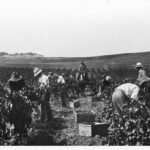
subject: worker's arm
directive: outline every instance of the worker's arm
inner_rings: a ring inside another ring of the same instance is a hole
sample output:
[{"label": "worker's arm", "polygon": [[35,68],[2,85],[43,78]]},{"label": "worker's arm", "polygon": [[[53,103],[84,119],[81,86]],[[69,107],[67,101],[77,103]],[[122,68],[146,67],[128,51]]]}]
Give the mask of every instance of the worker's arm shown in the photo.
[{"label": "worker's arm", "polygon": [[103,81],[101,81],[99,85],[99,90],[97,96],[100,97],[102,93],[103,89]]},{"label": "worker's arm", "polygon": [[100,97],[102,92],[102,88],[100,84],[99,89],[99,91],[97,95],[99,97]]}]

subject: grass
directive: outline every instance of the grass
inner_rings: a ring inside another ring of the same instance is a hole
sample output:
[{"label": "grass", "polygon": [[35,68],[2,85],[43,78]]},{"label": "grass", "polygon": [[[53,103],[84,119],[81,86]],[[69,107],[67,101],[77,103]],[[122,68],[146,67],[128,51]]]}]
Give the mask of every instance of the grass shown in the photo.
[{"label": "grass", "polygon": [[15,57],[0,57],[0,67],[23,67],[32,67],[36,65],[37,66],[44,68],[71,68],[73,69],[78,68],[79,65],[81,61],[84,61],[90,69],[91,68],[102,68],[106,69],[111,68],[117,68],[121,67],[132,68],[134,67],[137,61],[142,61],[145,67],[149,67],[150,62],[149,58],[150,56],[150,52],[144,52],[142,53],[137,53],[112,55],[101,56],[89,57],[77,57],[79,58],[71,57],[66,58],[58,57]]}]

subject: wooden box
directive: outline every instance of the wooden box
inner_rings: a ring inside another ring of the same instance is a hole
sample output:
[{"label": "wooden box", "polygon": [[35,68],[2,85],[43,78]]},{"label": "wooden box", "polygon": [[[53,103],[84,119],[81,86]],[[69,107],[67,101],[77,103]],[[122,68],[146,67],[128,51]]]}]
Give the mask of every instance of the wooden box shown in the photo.
[{"label": "wooden box", "polygon": [[90,124],[88,123],[84,124],[86,123],[79,123],[78,125],[79,135],[82,136],[89,136],[87,137],[91,136],[92,137],[96,135],[105,136],[109,135],[108,134],[108,130],[109,124],[107,123],[103,123],[95,122]]},{"label": "wooden box", "polygon": [[83,122],[88,123],[96,121],[95,120],[95,116],[97,116],[93,113],[85,111],[77,111],[79,112],[74,112],[75,116],[75,122],[80,123],[85,123]]},{"label": "wooden box", "polygon": [[90,103],[99,101],[98,100],[98,97],[97,96],[89,97],[91,96],[87,97],[87,101]]},{"label": "wooden box", "polygon": [[72,109],[79,107],[80,107],[80,101],[79,100],[76,100],[68,102],[69,109],[70,108],[74,108]]}]

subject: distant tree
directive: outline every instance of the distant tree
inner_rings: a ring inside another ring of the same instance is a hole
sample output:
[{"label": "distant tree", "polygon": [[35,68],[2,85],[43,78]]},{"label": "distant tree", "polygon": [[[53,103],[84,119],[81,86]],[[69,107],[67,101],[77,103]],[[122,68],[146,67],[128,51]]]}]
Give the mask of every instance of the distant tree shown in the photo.
[{"label": "distant tree", "polygon": [[18,52],[11,54],[10,54],[6,52],[0,52],[0,56],[6,56],[4,55],[13,56],[27,56],[25,55],[34,56],[43,56],[35,53],[30,52],[26,53],[16,53]]},{"label": "distant tree", "polygon": [[8,55],[8,53],[6,52],[0,52],[0,56]]}]

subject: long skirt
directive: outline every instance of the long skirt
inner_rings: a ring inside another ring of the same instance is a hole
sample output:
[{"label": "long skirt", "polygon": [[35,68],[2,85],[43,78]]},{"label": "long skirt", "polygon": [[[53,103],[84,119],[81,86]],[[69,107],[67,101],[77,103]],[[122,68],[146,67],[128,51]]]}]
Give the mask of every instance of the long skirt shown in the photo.
[{"label": "long skirt", "polygon": [[49,121],[53,118],[51,109],[49,99],[50,101],[50,92],[47,88],[44,92],[43,90],[42,96],[41,109],[41,120],[45,120],[45,119],[47,115],[47,120]]}]

